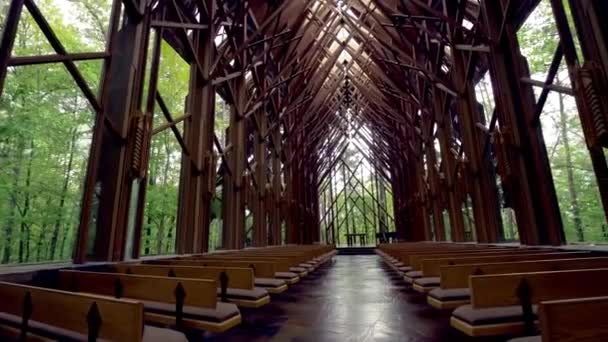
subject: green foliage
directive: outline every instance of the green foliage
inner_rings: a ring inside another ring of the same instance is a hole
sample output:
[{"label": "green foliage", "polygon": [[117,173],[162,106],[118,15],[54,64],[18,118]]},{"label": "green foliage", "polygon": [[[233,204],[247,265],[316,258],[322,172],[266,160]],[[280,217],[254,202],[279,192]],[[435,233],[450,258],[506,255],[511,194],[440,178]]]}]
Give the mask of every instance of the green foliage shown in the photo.
[{"label": "green foliage", "polygon": [[[574,98],[568,95],[551,92],[541,116],[542,127],[552,170],[552,174],[561,211],[567,242],[600,242],[608,240],[606,230],[606,221],[601,203],[597,183],[583,134]],[[518,33],[522,53],[527,57],[532,77],[539,80],[545,79],[559,39],[549,0],[542,0],[532,15]],[[565,62],[562,62],[555,83],[564,86],[570,87],[569,77]],[[540,92],[539,88],[535,89],[537,96]]]},{"label": "green foliage", "polygon": [[[182,153],[180,146],[171,130],[166,129],[152,138],[147,184],[145,213],[141,246],[141,255],[166,254],[175,253],[175,246],[178,203]],[[164,41],[161,47],[161,58],[159,76],[158,90],[168,107],[174,119],[185,114],[185,100],[188,90],[190,66]],[[167,121],[157,105],[154,117],[154,127],[161,125]],[[183,124],[177,126],[183,137]]]},{"label": "green foliage", "polygon": [[[94,114],[75,83],[62,64],[49,64],[14,68],[9,70],[3,95],[0,99],[0,230],[3,238],[0,242],[1,263],[54,261],[71,259],[80,211],[82,188],[91,141]],[[84,16],[79,22],[65,20],[62,14],[65,4],[47,0],[35,1],[59,38],[74,51],[95,51],[104,44],[104,39],[98,40],[94,34],[96,30]],[[54,52],[46,39],[25,9],[19,25],[12,54],[18,56],[28,56]],[[101,62],[87,62],[79,64],[80,71],[94,89],[99,80]],[[102,16],[110,12],[101,1],[97,1],[96,14]],[[0,22],[4,22],[8,1],[0,5]],[[79,34],[82,27],[92,27],[86,37]]]},{"label": "green foliage", "polygon": [[[371,169],[360,150],[351,145],[346,149],[341,161],[336,164],[329,175],[329,184],[320,195],[321,215],[321,233],[322,239],[326,238],[332,243],[332,224],[336,235],[334,240],[337,245],[347,245],[347,234],[365,234],[367,244],[375,244],[375,234],[381,230],[394,231],[392,195],[379,175],[377,183]],[[355,243],[361,243],[358,236]]]}]

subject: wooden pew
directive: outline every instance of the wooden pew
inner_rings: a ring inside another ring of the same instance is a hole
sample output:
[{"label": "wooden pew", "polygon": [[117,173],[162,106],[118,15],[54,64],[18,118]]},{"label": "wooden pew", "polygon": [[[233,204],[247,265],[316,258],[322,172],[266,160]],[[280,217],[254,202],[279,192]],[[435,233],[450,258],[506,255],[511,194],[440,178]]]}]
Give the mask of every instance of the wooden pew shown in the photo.
[{"label": "wooden pew", "polygon": [[206,255],[195,258],[183,259],[177,259],[180,260],[194,261],[199,262],[206,263],[210,261],[239,261],[248,262],[255,261],[270,262],[275,265],[275,272],[272,278],[281,279],[292,285],[300,281],[300,276],[296,273],[290,271],[291,266],[291,262],[288,258],[280,257],[272,257],[252,255],[226,254],[209,254],[211,255]]},{"label": "wooden pew", "polygon": [[597,297],[568,300],[543,301],[540,306],[540,315],[541,329],[543,337],[543,342],[604,341],[608,339],[608,327],[607,323],[608,311],[608,297]]},{"label": "wooden pew", "polygon": [[470,276],[471,304],[459,307],[453,313],[450,321],[452,326],[470,336],[491,336],[511,334],[530,334],[536,331],[535,322],[537,318],[537,305],[544,301],[571,299],[583,296],[608,296],[608,268],[596,269],[525,273]]},{"label": "wooden pew", "polygon": [[234,259],[230,260],[212,259],[207,259],[203,261],[199,260],[186,260],[164,259],[157,260],[149,260],[144,262],[144,264],[158,264],[182,266],[209,266],[226,267],[249,268],[253,269],[255,278],[255,286],[262,287],[272,294],[282,293],[288,289],[287,283],[283,280],[274,278],[276,267],[275,263],[267,261],[249,260],[238,260]]},{"label": "wooden pew", "polygon": [[440,268],[440,275],[441,283],[440,287],[430,291],[427,298],[427,302],[432,306],[439,309],[452,309],[470,303],[469,277],[473,275],[481,275],[538,272],[547,271],[570,270],[600,268],[608,268],[608,257],[589,257],[577,258],[570,255],[568,259],[550,259],[510,262],[498,263],[478,263],[459,265],[442,265]]},{"label": "wooden pew", "polygon": [[143,303],[131,300],[122,300],[92,295],[77,294],[69,292],[4,282],[0,282],[0,339],[4,341],[10,340],[33,341],[53,341],[60,340],[83,341],[99,339],[129,342],[187,342],[186,337],[180,332],[148,326],[144,326],[144,318]]},{"label": "wooden pew", "polygon": [[535,249],[529,249],[525,248],[517,249],[488,249],[468,250],[448,252],[428,253],[418,253],[409,255],[409,264],[413,271],[423,271],[423,261],[430,259],[441,259],[455,257],[453,258],[464,257],[472,257],[485,255],[490,256],[525,254],[537,254],[555,252],[555,250]]},{"label": "wooden pew", "polygon": [[288,245],[284,246],[273,246],[258,248],[249,248],[241,250],[232,251],[228,251],[228,253],[239,254],[243,255],[248,254],[274,254],[284,256],[296,257],[300,258],[300,263],[303,263],[307,265],[293,265],[296,266],[302,266],[306,267],[311,266],[315,268],[320,265],[330,260],[332,256],[336,254],[335,246],[331,245]]},{"label": "wooden pew", "polygon": [[206,254],[195,255],[179,259],[196,259],[214,257],[246,257],[250,256],[257,257],[264,257],[288,259],[286,267],[280,267],[279,272],[295,272],[301,277],[305,276],[310,272],[314,270],[323,263],[331,259],[335,252],[334,248],[311,246],[292,246],[288,247],[276,247],[254,248]]},{"label": "wooden pew", "polygon": [[115,264],[114,271],[119,273],[143,275],[162,276],[198,279],[215,279],[220,286],[218,289],[218,295],[221,301],[234,303],[240,307],[258,308],[265,305],[270,302],[270,297],[267,291],[263,289],[254,287],[254,276],[252,268],[218,267],[207,267],[160,265],[125,264]]},{"label": "wooden pew", "polygon": [[[389,265],[396,271],[400,273],[404,276],[407,272],[421,271],[415,268],[416,263],[414,258],[414,265],[412,265],[412,257],[418,256],[423,257],[440,255],[463,254],[493,253],[508,252],[516,252],[524,249],[512,248],[491,248],[464,246],[457,246],[459,247],[441,248],[419,248],[401,251],[396,254],[394,258],[388,260]],[[410,279],[404,279],[407,281]]]},{"label": "wooden pew", "polygon": [[482,263],[492,263],[517,261],[577,258],[591,256],[590,252],[542,252],[544,253],[530,252],[521,252],[517,253],[495,254],[487,254],[472,256],[454,256],[446,258],[428,259],[422,260],[422,267],[421,276],[413,280],[413,288],[419,292],[425,293],[440,286],[440,266]]},{"label": "wooden pew", "polygon": [[119,298],[126,298],[138,300],[144,304],[145,320],[158,325],[175,325],[180,329],[187,329],[204,330],[214,332],[223,332],[241,323],[241,316],[236,304],[217,302],[217,280],[207,280],[149,276],[126,274],[90,272],[68,270],[60,270],[59,275],[59,285],[62,289],[75,292],[91,293]]},{"label": "wooden pew", "polygon": [[[428,264],[429,260],[441,260],[441,262],[455,263],[456,259],[491,257],[500,257],[515,256],[532,255],[552,253],[556,253],[556,251],[544,250],[522,249],[511,249],[507,250],[489,250],[470,252],[444,253],[438,254],[416,254],[410,256],[410,262],[414,264],[417,269],[404,273],[404,281],[413,285],[414,285],[415,280],[425,277],[423,266],[424,261]],[[427,272],[429,271],[427,266]],[[430,275],[432,273],[426,273]]]},{"label": "wooden pew", "polygon": [[462,251],[473,250],[504,249],[504,248],[471,245],[450,244],[427,244],[420,246],[414,246],[392,250],[388,253],[378,253],[390,262],[396,263],[403,262],[408,263],[409,254],[416,253],[430,252],[428,253],[446,252],[464,250]]},{"label": "wooden pew", "polygon": [[409,264],[409,255],[413,253],[437,253],[441,251],[445,252],[463,250],[461,251],[478,250],[478,248],[473,246],[442,244],[440,245],[446,245],[440,248],[439,244],[429,243],[425,243],[422,245],[412,245],[407,247],[393,248],[384,252],[381,250],[376,249],[376,253],[381,256],[386,263],[395,271],[401,274],[412,270]]},{"label": "wooden pew", "polygon": [[541,335],[539,336],[517,338],[509,340],[509,342],[574,342],[587,341],[591,342],[608,340],[608,326],[606,318],[608,315],[608,297],[590,297],[586,298],[549,301],[541,302],[539,310],[540,317]]},{"label": "wooden pew", "polygon": [[268,249],[264,249],[262,250],[245,250],[241,252],[209,254],[192,257],[190,258],[195,259],[209,257],[243,257],[272,258],[285,259],[287,267],[283,267],[277,272],[293,272],[298,274],[298,276],[303,277],[316,269],[318,265],[313,263],[313,258],[309,254],[291,251]]}]

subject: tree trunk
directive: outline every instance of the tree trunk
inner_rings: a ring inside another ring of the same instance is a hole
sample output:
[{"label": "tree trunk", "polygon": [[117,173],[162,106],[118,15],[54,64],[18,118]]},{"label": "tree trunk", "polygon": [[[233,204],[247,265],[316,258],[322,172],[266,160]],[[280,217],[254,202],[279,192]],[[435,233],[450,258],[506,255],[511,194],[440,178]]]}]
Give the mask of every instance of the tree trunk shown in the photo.
[{"label": "tree trunk", "polygon": [[17,159],[13,168],[13,181],[12,192],[9,196],[8,207],[8,216],[4,226],[4,246],[3,250],[2,263],[5,264],[9,262],[11,254],[13,233],[13,227],[15,223],[15,217],[17,209],[17,198],[16,198],[21,172],[21,165],[23,158],[23,154],[25,150],[25,145],[22,140],[19,140],[16,152]]},{"label": "tree trunk", "polygon": [[350,241],[350,238],[348,238],[348,234],[350,234],[349,224],[348,209],[347,181],[346,176],[345,170],[345,166],[343,163],[342,167],[342,173],[343,183],[344,189],[343,187],[344,195],[344,220],[346,220],[346,229],[347,241]]},{"label": "tree trunk", "polygon": [[[158,150],[153,147],[152,145],[151,149],[148,176],[148,192],[153,191],[157,182],[156,178],[157,170],[157,165],[156,161],[158,157]],[[143,255],[150,255],[150,243],[153,220],[152,214],[147,207],[146,214],[147,218],[147,222],[145,232],[145,240],[141,244],[144,248]]]},{"label": "tree trunk", "polygon": [[[577,238],[579,242],[584,242],[584,235],[577,192],[574,177],[574,170],[572,160],[572,156],[569,138],[568,135],[568,128],[567,115],[564,104],[564,95],[559,92],[559,103],[560,125],[560,129],[565,153],[568,189],[570,197],[570,207],[573,217],[574,228],[577,234]],[[559,77],[556,77],[557,83],[559,83]]]},{"label": "tree trunk", "polygon": [[29,231],[30,230],[29,226],[26,222],[26,218],[29,212],[31,199],[31,194],[30,190],[31,182],[32,168],[32,164],[34,156],[34,141],[33,138],[30,142],[30,150],[27,167],[26,173],[25,188],[25,194],[24,202],[23,206],[20,211],[21,218],[20,231],[20,238],[19,245],[18,258],[19,264],[29,259],[29,240],[30,236]]},{"label": "tree trunk", "polygon": [[[160,212],[162,212],[160,217],[159,228],[157,236],[157,253],[163,253],[169,244],[168,240],[163,247],[165,232],[166,222],[167,218],[165,214],[165,204]],[[165,135],[164,137],[165,163],[163,168],[162,185],[163,196],[167,190],[168,178],[169,174],[170,162],[170,148],[167,136]]]},{"label": "tree trunk", "polygon": [[[75,148],[77,137],[77,129],[72,129],[71,139],[69,143],[69,151],[68,162],[65,175],[61,193],[60,196],[58,214],[54,225],[53,232],[51,237],[50,252],[50,259],[54,260],[57,254],[57,244],[61,228],[63,225],[63,215],[68,189],[69,184],[71,179],[71,173],[72,173]],[[61,257],[61,252],[59,254]]]},{"label": "tree trunk", "polygon": [[[62,259],[63,259],[65,248],[68,238],[69,237],[74,237],[73,232],[74,228],[70,224],[62,236],[61,243],[59,249],[60,255]],[[87,166],[87,162],[88,162],[87,158],[83,158],[83,159],[80,166],[77,170],[85,170]],[[71,256],[71,250],[69,254],[67,255]]]}]

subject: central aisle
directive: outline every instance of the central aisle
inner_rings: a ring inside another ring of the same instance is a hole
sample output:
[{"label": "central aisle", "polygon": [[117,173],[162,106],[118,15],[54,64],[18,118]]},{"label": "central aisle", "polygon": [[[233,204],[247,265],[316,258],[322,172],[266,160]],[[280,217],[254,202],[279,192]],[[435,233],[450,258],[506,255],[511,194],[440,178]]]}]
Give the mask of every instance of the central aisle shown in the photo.
[{"label": "central aisle", "polygon": [[209,336],[209,340],[226,341],[376,341],[470,341],[449,327],[449,314],[440,312],[429,307],[424,296],[408,290],[397,279],[391,279],[392,273],[386,269],[379,257],[375,255],[346,255],[334,257],[334,261],[301,281],[286,292],[272,298],[272,303],[263,308],[256,310],[243,310],[243,325],[221,336]]}]

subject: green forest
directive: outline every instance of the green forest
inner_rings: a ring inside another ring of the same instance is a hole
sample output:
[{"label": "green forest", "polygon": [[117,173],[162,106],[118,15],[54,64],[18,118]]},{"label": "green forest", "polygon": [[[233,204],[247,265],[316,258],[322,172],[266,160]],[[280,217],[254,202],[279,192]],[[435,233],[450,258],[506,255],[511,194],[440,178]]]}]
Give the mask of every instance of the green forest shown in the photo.
[{"label": "green forest", "polygon": [[[83,184],[91,143],[94,115],[88,103],[62,64],[42,64],[10,68],[0,103],[0,235],[0,263],[5,264],[71,260],[79,218]],[[551,92],[541,119],[568,243],[601,242],[608,240],[608,234],[595,177],[583,136],[574,99],[568,95]],[[166,129],[152,138],[149,168],[146,183],[147,190],[141,248],[141,255],[170,254],[175,252],[176,221],[181,164],[181,150],[172,132]],[[368,242],[374,241],[375,230],[380,224],[377,194],[377,185],[368,165],[359,163],[361,157],[353,150],[332,172],[333,191],[342,194],[336,199],[332,213],[340,244],[346,244],[346,232],[368,232]],[[111,0],[35,0],[68,52],[105,51]],[[529,63],[533,79],[544,80],[558,40],[548,0],[543,0],[518,33],[522,51]],[[184,113],[190,68],[168,44],[163,43],[159,90],[174,118]],[[30,15],[24,10],[13,51],[13,56],[26,56],[55,53]],[[75,63],[93,91],[98,91],[102,66],[101,60]],[[210,249],[221,248],[221,187],[218,187],[214,206],[214,219],[211,224]],[[223,144],[229,108],[216,96],[216,133]],[[477,86],[478,99],[490,113],[493,106],[491,87],[486,77]],[[504,233],[508,239],[517,239],[515,222],[511,209],[503,208]],[[385,192],[387,228],[394,229],[391,194],[388,186]],[[556,83],[569,86],[567,67],[563,63]],[[0,2],[0,32],[3,28],[9,1]],[[159,111],[154,117],[155,126],[163,124],[166,119]],[[322,239],[331,222],[326,218],[322,218]],[[321,213],[330,208],[330,201],[321,199]],[[463,209],[468,219],[472,216],[467,207]],[[330,197],[329,191],[326,187],[321,196]],[[351,172],[357,175],[348,182]],[[247,227],[252,225],[249,217]]]},{"label": "green forest", "polygon": [[[0,242],[0,263],[20,263],[70,259],[79,218],[82,187],[90,147],[94,115],[87,102],[62,64],[45,64],[32,66],[11,68],[7,76],[4,92],[0,100],[0,228],[3,238]],[[109,4],[101,1],[82,1],[73,5],[76,15],[68,16],[51,0],[36,1],[41,8],[53,29],[57,32],[68,50],[78,52],[103,51],[105,44],[105,35],[108,19]],[[54,53],[51,46],[29,14],[24,10],[12,54],[16,56],[25,56]],[[78,62],[78,67],[95,92],[98,86],[101,62]],[[3,15],[0,21],[3,25],[8,2],[3,2],[0,9]],[[87,23],[81,26],[78,22]]]},{"label": "green forest", "polygon": [[[365,146],[364,141],[354,138],[348,146],[320,188],[321,236],[322,241],[332,241],[331,236],[335,233],[335,244],[340,245],[347,245],[347,234],[365,234],[367,245],[374,245],[376,241],[376,231],[395,231],[394,224],[392,194],[386,182],[371,166],[362,153],[363,147],[356,148],[355,144]],[[355,244],[361,244],[360,237],[356,237]]]},{"label": "green forest", "polygon": [[[550,91],[548,101],[541,115],[541,122],[561,212],[566,238],[569,243],[586,242],[600,242],[608,240],[608,233],[596,179],[586,145],[575,101],[572,96]],[[554,52],[559,41],[557,30],[552,16],[550,1],[543,0],[518,33],[522,54],[527,57],[532,78],[542,80],[546,78]],[[554,84],[571,87],[566,64],[563,60]],[[540,88],[535,88],[536,96],[540,95]]]}]

